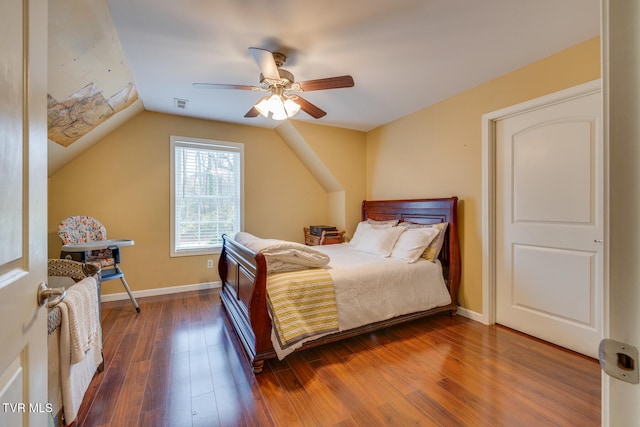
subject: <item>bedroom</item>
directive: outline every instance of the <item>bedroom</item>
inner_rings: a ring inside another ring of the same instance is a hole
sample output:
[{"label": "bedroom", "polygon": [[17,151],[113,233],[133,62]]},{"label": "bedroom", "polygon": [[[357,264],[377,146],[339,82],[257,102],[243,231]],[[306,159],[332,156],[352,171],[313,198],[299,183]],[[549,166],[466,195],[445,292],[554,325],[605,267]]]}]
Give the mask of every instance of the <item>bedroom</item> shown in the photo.
[{"label": "bedroom", "polygon": [[[434,196],[460,195],[461,203],[463,278],[459,302],[471,315],[482,311],[480,282],[473,279],[481,276],[481,259],[466,255],[482,251],[478,220],[481,195],[481,155],[478,116],[487,112],[599,78],[599,38],[593,37],[504,76],[471,89],[423,110],[368,132],[321,125],[308,121],[289,121],[271,130],[145,111],[132,118],[50,178],[50,209],[49,213],[50,253],[57,253],[60,242],[54,233],[58,220],[82,210],[106,223],[110,236],[134,238],[136,246],[124,250],[124,269],[136,295],[152,295],[164,288],[168,291],[196,289],[204,283],[219,281],[216,269],[206,269],[206,261],[212,258],[217,266],[217,257],[170,257],[167,251],[169,240],[169,193],[162,183],[169,182],[169,150],[161,145],[174,135],[245,143],[245,230],[260,236],[302,241],[302,227],[314,223],[342,225],[350,236],[359,215],[360,201],[366,198],[419,198],[423,190],[413,182],[433,182],[446,177]],[[65,185],[89,174],[108,175],[109,162],[95,162],[117,155],[120,171],[90,186],[101,195],[100,201],[82,201]],[[313,168],[297,155],[297,133],[334,177],[341,188],[333,188],[312,174]],[[118,280],[103,283],[103,299],[108,302],[111,292],[123,294]],[[447,160],[426,168],[409,162],[414,159],[435,157]],[[344,199],[344,211],[336,213],[333,207],[335,197]],[[112,207],[120,204],[136,212],[136,216]],[[349,96],[348,89],[325,94]],[[451,164],[455,162],[465,165],[452,173]],[[415,152],[416,156],[398,158],[404,152]],[[462,110],[469,115],[460,117],[457,112]]]},{"label": "bedroom", "polygon": [[[162,289],[172,292],[176,286],[208,284],[216,281],[216,272],[205,267],[209,256],[175,260],[168,256],[168,150],[165,144],[171,134],[243,142],[247,143],[246,229],[262,235],[302,241],[302,227],[311,223],[337,223],[353,231],[360,200],[368,199],[424,197],[424,188],[414,183],[444,180],[433,196],[457,194],[463,201],[461,212],[463,275],[460,305],[471,313],[481,313],[481,262],[474,254],[481,253],[481,226],[480,221],[481,187],[480,115],[513,104],[598,78],[600,74],[598,37],[587,40],[407,116],[367,132],[296,122],[276,130],[194,119],[145,111],[137,115],[49,178],[49,255],[56,254],[59,248],[54,229],[59,219],[80,210],[99,218],[107,225],[110,235],[136,239],[136,246],[127,250],[123,265],[134,290],[143,295]],[[345,194],[336,194],[321,185],[285,141],[290,133],[299,134],[338,180]],[[426,158],[438,157],[432,168],[423,168],[421,164],[406,166],[406,159],[395,158],[394,154],[408,151]],[[122,291],[116,283],[106,283],[103,288],[106,296]],[[345,208],[336,212],[332,208],[339,197],[343,197]],[[118,171],[114,173],[113,162],[118,162]],[[100,177],[87,183],[87,177]],[[87,194],[100,195],[94,199]],[[406,173],[398,177],[400,169]]]},{"label": "bedroom", "polygon": [[[146,111],[139,113],[60,169],[49,173],[49,255],[57,255],[61,243],[55,234],[58,222],[65,217],[81,212],[98,218],[107,228],[109,236],[135,239],[136,245],[122,253],[128,279],[137,292],[217,281],[216,272],[207,268],[207,259],[217,262],[216,256],[169,257],[169,139],[171,135],[245,143],[245,230],[258,235],[302,242],[302,228],[314,223],[339,225],[350,237],[359,218],[360,202],[365,199],[413,198],[458,196],[461,202],[463,277],[459,304],[473,314],[482,312],[480,259],[470,254],[481,253],[482,150],[481,115],[498,109],[596,79],[600,77],[599,42],[596,29],[595,37],[588,37],[501,76],[479,84],[418,111],[366,131],[326,125],[325,118],[315,123],[308,118],[273,124],[266,128]],[[82,198],[68,188],[82,176],[100,176],[89,185],[100,196],[96,201]],[[324,97],[348,97],[353,88],[324,92]],[[110,282],[102,289],[105,295],[123,291],[117,283]],[[235,55],[248,61],[250,78],[256,74],[244,47]],[[327,169],[333,180],[326,180],[316,172],[318,164]],[[208,91],[205,95],[233,97],[245,95],[234,91],[221,94]],[[426,188],[416,183],[438,182],[438,189]],[[299,153],[306,149],[315,157],[309,161]],[[61,146],[49,142],[50,151],[59,151]],[[417,159],[434,160],[425,168]],[[245,111],[236,112],[238,119]]]}]

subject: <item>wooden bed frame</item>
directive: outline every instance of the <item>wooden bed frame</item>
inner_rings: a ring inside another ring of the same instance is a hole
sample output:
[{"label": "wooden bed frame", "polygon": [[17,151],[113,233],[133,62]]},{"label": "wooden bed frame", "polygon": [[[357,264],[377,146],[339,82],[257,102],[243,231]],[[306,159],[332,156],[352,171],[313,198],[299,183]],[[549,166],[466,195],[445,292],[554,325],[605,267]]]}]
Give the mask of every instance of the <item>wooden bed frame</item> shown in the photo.
[{"label": "wooden bed frame", "polygon": [[[265,359],[277,357],[271,342],[271,321],[267,311],[266,292],[266,261],[263,255],[252,251],[225,235],[223,239],[223,246],[219,261],[218,268],[222,284],[220,295],[222,304],[252,366],[254,373],[261,373]],[[362,201],[362,219],[386,220],[393,219],[421,224],[448,223],[445,240],[439,258],[442,264],[445,279],[452,301],[449,305],[409,314],[342,332],[335,333],[305,344],[300,350],[339,340],[444,311],[450,311],[452,315],[456,315],[458,291],[461,275],[461,263],[458,236],[457,209],[457,197],[450,198],[377,201]]]}]

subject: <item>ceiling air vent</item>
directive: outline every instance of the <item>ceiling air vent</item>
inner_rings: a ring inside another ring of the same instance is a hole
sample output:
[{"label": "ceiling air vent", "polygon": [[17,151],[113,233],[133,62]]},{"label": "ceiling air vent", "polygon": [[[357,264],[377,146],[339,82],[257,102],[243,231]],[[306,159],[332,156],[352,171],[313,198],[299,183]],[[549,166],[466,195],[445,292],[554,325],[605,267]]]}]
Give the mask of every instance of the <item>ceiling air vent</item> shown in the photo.
[{"label": "ceiling air vent", "polygon": [[182,99],[174,98],[174,106],[179,109],[185,109],[187,108],[188,100]]}]

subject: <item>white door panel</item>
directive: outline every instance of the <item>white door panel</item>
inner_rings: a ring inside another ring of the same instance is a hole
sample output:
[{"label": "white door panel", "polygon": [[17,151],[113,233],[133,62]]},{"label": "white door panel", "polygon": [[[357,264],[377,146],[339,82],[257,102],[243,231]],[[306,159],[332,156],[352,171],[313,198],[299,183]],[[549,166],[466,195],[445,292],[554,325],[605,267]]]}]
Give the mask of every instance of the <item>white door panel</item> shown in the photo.
[{"label": "white door panel", "polygon": [[593,185],[591,173],[592,150],[593,142],[590,137],[592,133],[590,121],[550,121],[525,130],[513,135],[513,169],[514,221],[551,222],[584,224],[593,222]]},{"label": "white door panel", "polygon": [[[512,305],[516,308],[531,311],[543,316],[555,316],[587,326],[593,327],[593,308],[590,303],[593,299],[593,288],[592,283],[594,255],[589,253],[562,249],[515,245],[513,256]],[[564,303],[569,300],[574,302],[568,305]]]},{"label": "white door panel", "polygon": [[600,93],[595,93],[527,111],[496,122],[496,322],[593,357],[597,355],[598,342],[601,338],[603,266],[603,202],[601,106]]},{"label": "white door panel", "polygon": [[0,38],[2,46],[0,89],[0,325],[0,404],[0,426],[47,426],[49,406],[47,396],[46,308],[38,307],[36,295],[39,284],[46,279],[46,255],[47,169],[46,154],[47,124],[46,105],[47,3],[43,0],[5,0],[0,15]]}]

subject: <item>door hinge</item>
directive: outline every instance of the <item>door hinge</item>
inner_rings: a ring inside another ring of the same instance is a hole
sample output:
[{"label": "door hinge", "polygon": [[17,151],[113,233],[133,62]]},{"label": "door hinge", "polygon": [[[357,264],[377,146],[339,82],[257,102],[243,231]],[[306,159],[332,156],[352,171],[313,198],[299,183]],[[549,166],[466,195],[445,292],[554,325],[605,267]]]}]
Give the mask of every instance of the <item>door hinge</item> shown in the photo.
[{"label": "door hinge", "polygon": [[613,377],[629,383],[635,384],[639,384],[638,357],[638,349],[635,347],[626,343],[620,342],[610,339],[603,339],[599,346],[599,359],[600,365],[604,372]]}]

